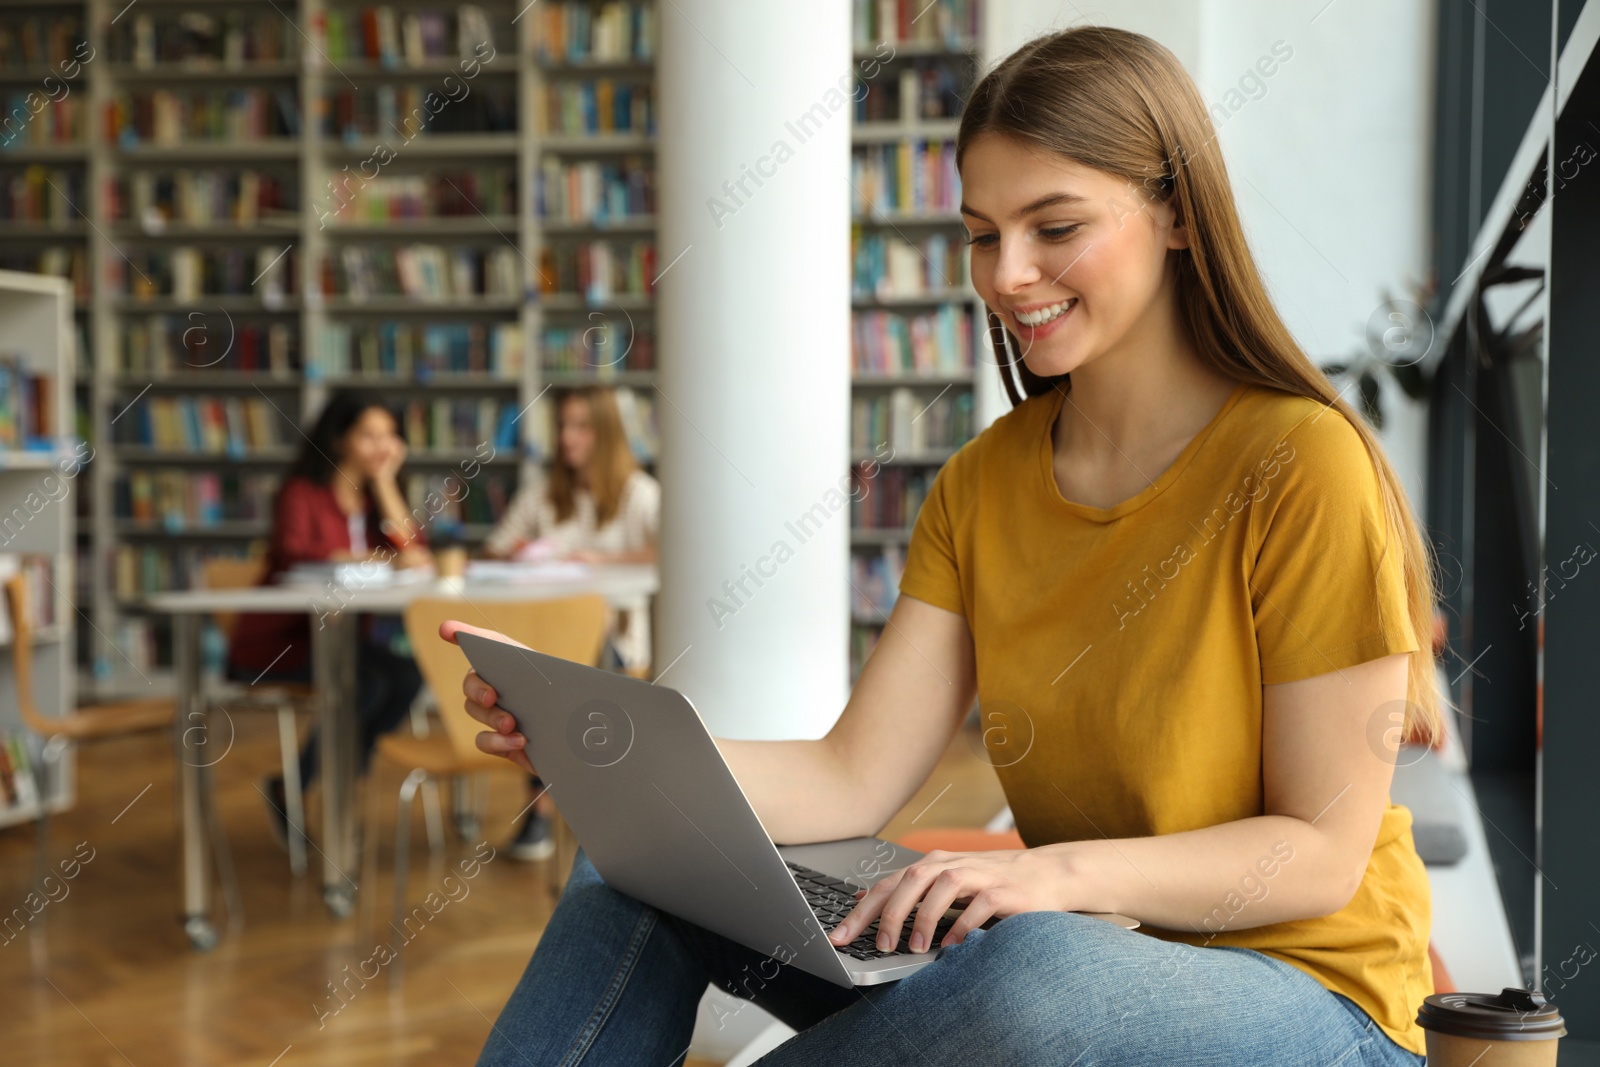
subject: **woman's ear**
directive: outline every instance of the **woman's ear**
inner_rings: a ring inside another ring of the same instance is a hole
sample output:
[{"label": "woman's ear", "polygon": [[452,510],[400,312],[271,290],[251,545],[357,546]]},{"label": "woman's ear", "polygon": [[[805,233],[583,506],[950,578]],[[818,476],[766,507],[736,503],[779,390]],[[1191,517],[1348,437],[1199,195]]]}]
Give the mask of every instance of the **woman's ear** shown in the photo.
[{"label": "woman's ear", "polygon": [[1171,206],[1172,218],[1168,235],[1168,249],[1188,249],[1190,245],[1190,235],[1175,197],[1169,202]]}]

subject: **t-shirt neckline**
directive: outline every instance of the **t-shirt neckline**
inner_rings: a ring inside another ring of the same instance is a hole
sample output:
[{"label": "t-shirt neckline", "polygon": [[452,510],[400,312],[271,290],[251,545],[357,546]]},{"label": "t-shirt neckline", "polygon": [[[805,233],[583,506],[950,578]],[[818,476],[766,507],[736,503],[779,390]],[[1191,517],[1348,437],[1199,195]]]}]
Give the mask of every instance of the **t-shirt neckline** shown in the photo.
[{"label": "t-shirt neckline", "polygon": [[1138,493],[1109,508],[1102,508],[1066,500],[1055,480],[1053,468],[1053,428],[1065,401],[1065,394],[1059,388],[1053,389],[1038,447],[1039,467],[1045,491],[1055,507],[1095,522],[1110,522],[1138,510],[1163,493],[1182,473],[1209,437],[1241,399],[1249,384],[1241,379],[1210,421],[1194,435],[1180,454],[1153,482]]}]

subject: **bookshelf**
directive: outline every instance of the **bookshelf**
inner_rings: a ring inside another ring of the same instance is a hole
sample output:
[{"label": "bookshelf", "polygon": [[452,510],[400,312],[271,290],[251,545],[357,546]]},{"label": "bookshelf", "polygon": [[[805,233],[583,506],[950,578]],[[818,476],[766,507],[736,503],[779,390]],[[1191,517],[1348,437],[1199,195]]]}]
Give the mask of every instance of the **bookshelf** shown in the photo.
[{"label": "bookshelf", "polygon": [[976,432],[977,368],[984,321],[980,302],[968,279],[953,148],[960,110],[978,75],[981,31],[979,0],[854,0],[853,54],[868,89],[854,103],[852,134],[852,327],[851,460],[860,498],[852,503],[850,674],[853,683],[892,606],[916,513],[940,466]]},{"label": "bookshelf", "polygon": [[[406,492],[418,514],[480,542],[517,487],[548,455],[554,440],[552,388],[604,381],[618,385],[636,456],[655,466],[653,303],[655,2],[398,0],[385,5],[324,0],[21,0],[0,10],[0,101],[50,89],[19,136],[0,140],[0,265],[69,277],[77,296],[77,428],[99,447],[78,515],[77,602],[93,624],[79,636],[80,687],[102,698],[169,685],[170,639],[163,620],[138,610],[142,593],[192,583],[205,557],[247,553],[266,536],[270,499],[304,422],[337,386],[367,386],[394,404],[409,432]],[[469,492],[439,513],[427,501],[455,477]]]},{"label": "bookshelf", "polygon": [[[82,490],[84,452],[74,439],[72,393],[74,332],[73,289],[66,279],[0,270],[0,580],[20,571],[27,573],[34,612],[33,667],[35,698],[44,714],[59,715],[74,705],[74,615],[69,593],[74,565],[74,494]],[[9,615],[0,611],[0,827],[36,818],[39,800],[28,770],[39,753],[22,727],[16,696]],[[74,766],[68,750],[57,766],[46,802],[53,812],[70,807],[74,794]]]}]

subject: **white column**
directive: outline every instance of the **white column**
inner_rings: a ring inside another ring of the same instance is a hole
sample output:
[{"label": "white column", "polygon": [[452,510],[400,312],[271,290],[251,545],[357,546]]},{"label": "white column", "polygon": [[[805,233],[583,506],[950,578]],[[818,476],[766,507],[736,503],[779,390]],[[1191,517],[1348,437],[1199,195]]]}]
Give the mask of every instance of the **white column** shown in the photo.
[{"label": "white column", "polygon": [[661,53],[659,58],[658,409],[662,442],[662,587],[657,604],[656,663],[662,682],[686,693],[718,736],[758,738],[820,737],[836,718],[847,696],[850,118],[854,81],[849,0],[772,4],[735,0],[677,0],[659,5]]}]

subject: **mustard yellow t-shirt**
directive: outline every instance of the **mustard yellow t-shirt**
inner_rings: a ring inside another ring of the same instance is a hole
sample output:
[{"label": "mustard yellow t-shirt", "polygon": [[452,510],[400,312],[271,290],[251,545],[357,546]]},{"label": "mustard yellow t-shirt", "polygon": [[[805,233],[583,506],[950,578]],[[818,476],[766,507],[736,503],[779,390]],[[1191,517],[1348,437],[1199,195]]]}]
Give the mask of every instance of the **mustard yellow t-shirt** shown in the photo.
[{"label": "mustard yellow t-shirt", "polygon": [[[1166,471],[1138,494],[1106,510],[1063,499],[1052,472],[1052,428],[1064,401],[1059,390],[1027,399],[958,451],[939,472],[915,523],[900,592],[965,616],[974,637],[980,705],[987,747],[1026,844],[1163,835],[1262,815],[1262,686],[1307,678],[1419,647],[1410,625],[1398,546],[1390,546],[1376,472],[1357,432],[1337,410],[1284,391],[1242,383]],[[1330,916],[1237,929],[1274,860],[1241,873],[1242,888],[1193,932],[1143,927],[1144,934],[1187,944],[1248,947],[1283,960],[1360,1005],[1400,1046],[1421,1054],[1426,1047],[1414,1013],[1433,985],[1427,953],[1432,907],[1425,869],[1415,851],[1408,808],[1388,805],[1360,889],[1346,907]]]}]

